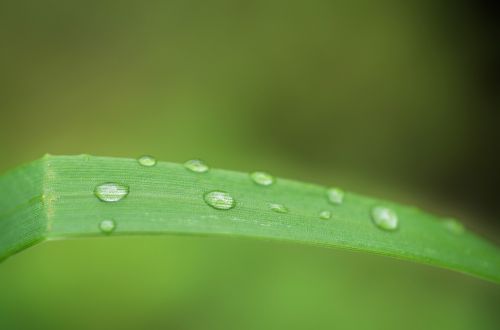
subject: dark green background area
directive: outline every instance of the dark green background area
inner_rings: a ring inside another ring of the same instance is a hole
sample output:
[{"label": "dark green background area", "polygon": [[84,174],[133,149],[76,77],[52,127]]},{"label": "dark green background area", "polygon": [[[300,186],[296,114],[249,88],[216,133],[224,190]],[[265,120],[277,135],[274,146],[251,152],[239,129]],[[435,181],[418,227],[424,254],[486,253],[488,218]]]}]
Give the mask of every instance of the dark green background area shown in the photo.
[{"label": "dark green background area", "polygon": [[[204,158],[211,166],[244,171],[263,169],[279,176],[323,184],[419,206],[434,213],[461,218],[467,227],[499,243],[498,161],[498,94],[491,79],[498,53],[491,38],[498,29],[486,8],[468,2],[384,1],[62,1],[1,1],[0,8],[0,171],[49,153],[58,154],[88,154],[131,157],[150,153],[162,160],[181,162],[194,157]],[[500,288],[491,284],[442,270],[363,254],[284,244],[225,239],[182,237],[135,237],[51,242],[24,252],[0,264],[0,329],[46,328],[99,329],[286,329],[322,328],[439,329],[495,329],[499,323]]]}]

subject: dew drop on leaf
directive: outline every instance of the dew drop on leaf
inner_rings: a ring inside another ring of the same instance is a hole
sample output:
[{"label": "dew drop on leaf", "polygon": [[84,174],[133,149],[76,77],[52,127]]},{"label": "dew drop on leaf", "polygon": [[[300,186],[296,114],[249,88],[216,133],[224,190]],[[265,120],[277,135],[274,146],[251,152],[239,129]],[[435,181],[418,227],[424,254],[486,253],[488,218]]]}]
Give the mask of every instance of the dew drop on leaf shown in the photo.
[{"label": "dew drop on leaf", "polygon": [[107,202],[117,202],[121,200],[126,197],[129,193],[129,187],[116,183],[109,182],[111,183],[105,183],[97,186],[94,191],[95,196],[102,201]]},{"label": "dew drop on leaf", "polygon": [[250,174],[251,179],[257,184],[263,186],[269,186],[273,184],[275,180],[274,177],[270,174],[265,172],[257,171]]},{"label": "dew drop on leaf", "polygon": [[209,168],[202,160],[194,159],[195,160],[190,160],[184,163],[185,168],[193,172],[200,173],[204,173],[208,171],[210,169]]},{"label": "dew drop on leaf", "polygon": [[462,234],[465,230],[465,229],[464,225],[457,220],[455,219],[449,218],[451,219],[446,219],[443,223],[446,229],[450,232],[454,234]]},{"label": "dew drop on leaf", "polygon": [[373,222],[376,226],[383,230],[392,231],[396,230],[398,227],[398,218],[396,213],[391,209],[386,207],[378,206],[373,208],[371,213]]},{"label": "dew drop on leaf", "polygon": [[344,191],[338,188],[328,188],[326,192],[327,197],[330,203],[335,204],[337,205],[342,204],[344,197]]},{"label": "dew drop on leaf", "polygon": [[145,155],[139,158],[138,159],[138,163],[143,166],[148,167],[152,167],[156,165],[157,163],[156,159],[154,157],[147,155]]},{"label": "dew drop on leaf", "polygon": [[320,219],[327,220],[329,220],[330,219],[332,215],[330,211],[326,210],[324,210],[319,213],[319,215]]},{"label": "dew drop on leaf", "polygon": [[204,199],[207,204],[212,207],[219,210],[228,210],[234,207],[235,207],[235,201],[233,197],[227,193],[222,191],[213,191],[209,192],[204,195]]},{"label": "dew drop on leaf", "polygon": [[115,222],[112,220],[108,219],[106,220],[102,220],[99,224],[99,228],[102,233],[109,234],[113,232],[115,230],[116,226]]},{"label": "dew drop on leaf", "polygon": [[288,213],[288,210],[284,205],[275,203],[270,203],[269,206],[272,211],[279,213]]}]

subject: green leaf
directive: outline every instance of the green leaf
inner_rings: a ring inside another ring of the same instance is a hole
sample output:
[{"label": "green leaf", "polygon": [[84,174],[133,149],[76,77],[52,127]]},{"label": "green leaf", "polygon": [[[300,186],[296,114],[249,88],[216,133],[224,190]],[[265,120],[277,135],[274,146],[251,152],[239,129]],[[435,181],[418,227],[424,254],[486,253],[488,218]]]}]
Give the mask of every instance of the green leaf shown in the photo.
[{"label": "green leaf", "polygon": [[418,209],[307,183],[272,177],[260,172],[252,176],[246,173],[214,169],[195,171],[204,167],[197,163],[195,167],[172,163],[148,161],[142,164],[134,159],[82,156],[47,156],[42,159],[9,172],[0,177],[0,259],[4,259],[25,248],[41,241],[84,236],[105,236],[147,234],[171,234],[222,235],[287,241],[363,251],[434,265],[462,272],[500,283],[500,248],[466,230],[459,223],[441,219]]}]

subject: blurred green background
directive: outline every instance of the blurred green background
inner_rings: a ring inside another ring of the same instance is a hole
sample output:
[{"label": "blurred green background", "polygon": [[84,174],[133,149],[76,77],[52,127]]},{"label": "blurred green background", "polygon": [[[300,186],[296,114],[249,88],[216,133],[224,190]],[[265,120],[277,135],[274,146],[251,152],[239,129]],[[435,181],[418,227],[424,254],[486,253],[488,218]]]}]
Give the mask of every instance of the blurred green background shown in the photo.
[{"label": "blurred green background", "polygon": [[[88,154],[133,157],[149,153],[161,160],[180,162],[198,156],[214,167],[245,171],[264,169],[279,176],[320,183],[419,206],[437,214],[460,217],[469,228],[499,244],[500,231],[498,127],[498,47],[492,40],[498,31],[497,18],[485,1],[299,1],[91,1],[0,1],[0,168],[1,172],[49,152],[55,154]],[[268,242],[195,237],[134,237],[50,242],[23,252],[0,265],[0,329],[358,329],[499,329],[500,286],[446,271],[364,254]]]}]

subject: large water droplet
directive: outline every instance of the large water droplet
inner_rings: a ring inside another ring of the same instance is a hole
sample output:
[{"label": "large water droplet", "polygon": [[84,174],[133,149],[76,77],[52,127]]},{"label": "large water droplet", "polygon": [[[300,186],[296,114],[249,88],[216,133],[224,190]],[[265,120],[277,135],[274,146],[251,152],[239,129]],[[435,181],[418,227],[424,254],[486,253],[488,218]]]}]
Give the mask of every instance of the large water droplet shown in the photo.
[{"label": "large water droplet", "polygon": [[342,203],[344,198],[344,191],[338,188],[330,188],[326,190],[327,197],[330,203],[339,205],[340,204]]},{"label": "large water droplet", "polygon": [[108,220],[103,220],[99,223],[99,227],[100,231],[106,234],[110,234],[111,233],[115,230],[116,226],[116,224],[113,220],[107,219]]},{"label": "large water droplet", "polygon": [[202,160],[194,159],[195,160],[190,160],[184,163],[185,168],[193,172],[202,173],[206,172],[210,169],[209,168]]},{"label": "large water droplet", "polygon": [[228,210],[234,207],[235,207],[235,201],[233,197],[227,193],[222,191],[211,191],[213,192],[209,192],[204,195],[204,199],[207,204],[212,207],[219,210]]},{"label": "large water droplet", "polygon": [[451,219],[446,219],[443,223],[446,229],[452,233],[455,234],[462,234],[465,230],[465,229],[464,225],[455,219],[449,218]]},{"label": "large water droplet", "polygon": [[320,219],[327,220],[329,220],[330,219],[332,215],[330,211],[326,210],[324,210],[319,213],[319,215]]},{"label": "large water droplet", "polygon": [[156,165],[157,163],[156,159],[153,157],[148,155],[144,155],[138,159],[139,164],[146,167],[151,167]]},{"label": "large water droplet", "polygon": [[378,227],[385,230],[392,231],[396,230],[398,227],[398,218],[396,213],[392,210],[386,207],[378,206],[373,208],[371,213],[373,222]]},{"label": "large water droplet", "polygon": [[105,183],[97,186],[94,191],[94,195],[102,201],[107,202],[117,202],[121,200],[126,197],[129,193],[129,187],[117,183],[113,183]]},{"label": "large water droplet", "polygon": [[288,213],[288,209],[284,205],[276,203],[270,203],[269,206],[272,211],[279,213]]},{"label": "large water droplet", "polygon": [[250,174],[251,179],[256,183],[263,186],[269,186],[273,184],[274,182],[274,178],[271,174],[264,172],[257,171]]}]

